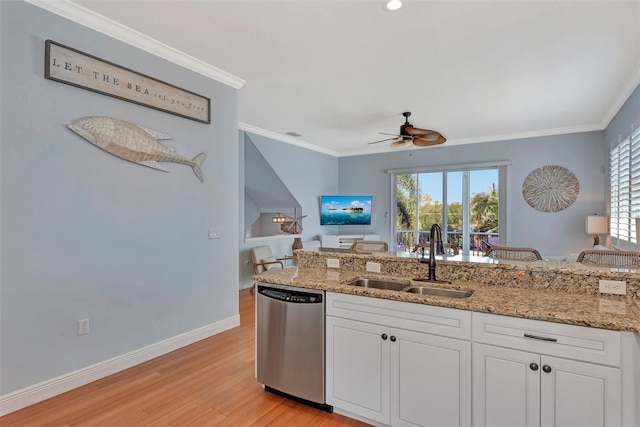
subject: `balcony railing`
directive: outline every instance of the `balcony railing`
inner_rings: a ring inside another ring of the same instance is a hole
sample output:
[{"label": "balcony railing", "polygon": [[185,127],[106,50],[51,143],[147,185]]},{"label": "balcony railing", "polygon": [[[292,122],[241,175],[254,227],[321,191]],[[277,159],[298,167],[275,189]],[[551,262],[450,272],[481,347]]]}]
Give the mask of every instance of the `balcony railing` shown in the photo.
[{"label": "balcony railing", "polygon": [[[409,252],[414,248],[417,243],[429,243],[430,231],[420,231],[398,230],[396,236],[396,252]],[[495,232],[471,232],[469,242],[469,255],[482,256],[490,246],[494,246],[498,244],[499,233]],[[446,233],[448,242],[453,244],[462,250],[462,232],[454,231],[447,231]]]}]

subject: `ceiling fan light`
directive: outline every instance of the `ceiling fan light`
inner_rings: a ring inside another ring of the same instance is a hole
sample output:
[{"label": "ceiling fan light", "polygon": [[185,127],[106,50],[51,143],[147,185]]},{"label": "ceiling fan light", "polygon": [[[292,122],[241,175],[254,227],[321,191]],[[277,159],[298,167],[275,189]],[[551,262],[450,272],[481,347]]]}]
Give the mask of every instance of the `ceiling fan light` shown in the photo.
[{"label": "ceiling fan light", "polygon": [[402,1],[400,0],[390,0],[386,2],[385,6],[388,11],[395,11],[399,10],[402,6]]},{"label": "ceiling fan light", "polygon": [[389,146],[393,149],[401,149],[406,148],[412,145],[412,141],[409,139],[402,139],[394,142]]}]

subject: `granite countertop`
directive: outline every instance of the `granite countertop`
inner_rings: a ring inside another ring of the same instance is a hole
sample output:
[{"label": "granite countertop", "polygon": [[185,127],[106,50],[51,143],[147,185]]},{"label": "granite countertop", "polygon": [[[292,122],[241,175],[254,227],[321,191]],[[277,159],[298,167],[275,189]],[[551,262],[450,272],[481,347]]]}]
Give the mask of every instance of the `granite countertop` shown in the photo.
[{"label": "granite countertop", "polygon": [[[372,297],[480,312],[583,326],[612,330],[640,332],[640,299],[614,295],[588,294],[579,294],[557,290],[534,287],[490,285],[468,280],[456,280],[450,285],[415,282],[407,277],[391,276],[359,271],[348,271],[308,267],[294,267],[285,269],[274,269],[253,277],[256,281]],[[349,286],[348,283],[359,278],[373,278],[400,281],[417,286],[446,287],[474,291],[469,298],[454,298],[416,294],[405,292]]]}]

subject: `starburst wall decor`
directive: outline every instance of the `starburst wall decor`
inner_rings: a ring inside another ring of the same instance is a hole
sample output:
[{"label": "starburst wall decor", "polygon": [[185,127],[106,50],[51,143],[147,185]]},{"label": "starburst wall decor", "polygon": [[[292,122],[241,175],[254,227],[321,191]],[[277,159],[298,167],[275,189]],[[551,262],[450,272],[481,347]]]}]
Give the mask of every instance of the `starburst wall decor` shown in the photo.
[{"label": "starburst wall decor", "polygon": [[575,175],[569,170],[561,166],[550,165],[538,168],[531,172],[524,181],[522,190],[524,198],[530,206],[539,211],[546,212],[557,212],[567,208],[574,203],[577,198],[579,191],[579,182]]}]

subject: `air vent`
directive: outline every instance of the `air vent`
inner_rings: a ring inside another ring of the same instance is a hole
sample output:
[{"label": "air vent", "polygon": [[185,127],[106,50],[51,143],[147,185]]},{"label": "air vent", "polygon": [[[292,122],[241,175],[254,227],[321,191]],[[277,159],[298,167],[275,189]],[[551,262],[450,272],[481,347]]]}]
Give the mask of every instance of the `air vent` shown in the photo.
[{"label": "air vent", "polygon": [[295,138],[302,136],[301,134],[294,132],[290,131],[292,132],[286,132],[287,135],[294,137],[297,137]]}]

